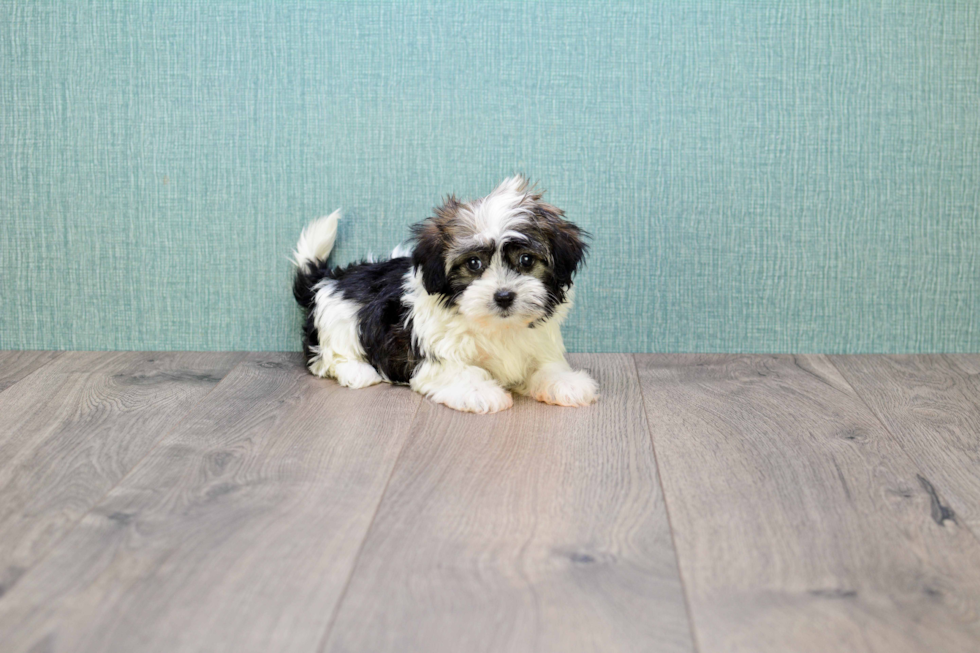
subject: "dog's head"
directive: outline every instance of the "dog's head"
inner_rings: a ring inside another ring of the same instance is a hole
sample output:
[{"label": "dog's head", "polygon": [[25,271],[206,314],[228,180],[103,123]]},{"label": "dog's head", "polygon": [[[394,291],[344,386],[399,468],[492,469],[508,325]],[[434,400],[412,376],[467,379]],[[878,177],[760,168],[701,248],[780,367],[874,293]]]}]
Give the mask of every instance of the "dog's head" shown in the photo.
[{"label": "dog's head", "polygon": [[420,271],[424,287],[429,294],[442,296],[447,304],[457,306],[462,314],[476,321],[528,325],[548,317],[563,302],[587,250],[584,240],[587,234],[565,219],[561,210],[541,201],[542,193],[534,193],[522,176],[505,179],[489,196],[470,202],[460,202],[452,195],[426,220],[413,226],[415,245],[412,260],[414,267]]}]

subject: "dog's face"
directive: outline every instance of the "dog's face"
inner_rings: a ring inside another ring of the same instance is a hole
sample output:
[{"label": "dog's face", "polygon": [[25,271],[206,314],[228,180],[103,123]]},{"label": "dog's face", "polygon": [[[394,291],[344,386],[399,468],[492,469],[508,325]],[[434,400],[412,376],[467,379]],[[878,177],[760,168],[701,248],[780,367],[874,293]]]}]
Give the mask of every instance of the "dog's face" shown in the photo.
[{"label": "dog's face", "polygon": [[541,201],[541,195],[530,191],[526,180],[519,176],[505,179],[489,196],[470,202],[461,202],[451,196],[435,211],[436,215],[412,227],[416,243],[412,258],[414,267],[420,271],[427,293],[443,296],[448,304],[457,306],[462,315],[482,324],[530,325],[551,315],[563,301],[587,249],[581,229],[564,219],[562,210]]}]

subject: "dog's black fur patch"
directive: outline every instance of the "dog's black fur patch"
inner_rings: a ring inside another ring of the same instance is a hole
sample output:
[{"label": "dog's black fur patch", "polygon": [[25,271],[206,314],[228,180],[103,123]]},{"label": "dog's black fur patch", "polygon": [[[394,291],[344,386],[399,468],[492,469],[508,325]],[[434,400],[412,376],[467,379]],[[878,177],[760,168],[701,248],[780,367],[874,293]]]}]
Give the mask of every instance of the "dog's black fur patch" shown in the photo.
[{"label": "dog's black fur patch", "polygon": [[345,267],[331,267],[321,262],[316,267],[306,266],[298,270],[294,285],[294,296],[305,312],[303,348],[308,366],[314,354],[311,349],[319,344],[313,317],[315,298],[314,286],[325,278],[334,280],[344,299],[355,302],[360,306],[358,313],[358,334],[368,362],[387,379],[396,383],[408,383],[423,357],[412,342],[412,326],[407,307],[402,302],[404,277],[413,264],[406,256],[375,263],[364,262],[351,264]]}]

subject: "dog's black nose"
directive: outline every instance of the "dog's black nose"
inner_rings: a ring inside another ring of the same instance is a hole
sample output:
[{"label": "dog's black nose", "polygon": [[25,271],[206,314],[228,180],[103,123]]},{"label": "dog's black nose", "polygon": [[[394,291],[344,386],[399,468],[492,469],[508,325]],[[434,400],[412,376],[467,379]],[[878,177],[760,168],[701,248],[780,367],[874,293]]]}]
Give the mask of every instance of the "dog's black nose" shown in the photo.
[{"label": "dog's black nose", "polygon": [[494,299],[497,305],[502,308],[508,308],[513,302],[516,297],[516,293],[512,291],[499,291],[494,294]]}]

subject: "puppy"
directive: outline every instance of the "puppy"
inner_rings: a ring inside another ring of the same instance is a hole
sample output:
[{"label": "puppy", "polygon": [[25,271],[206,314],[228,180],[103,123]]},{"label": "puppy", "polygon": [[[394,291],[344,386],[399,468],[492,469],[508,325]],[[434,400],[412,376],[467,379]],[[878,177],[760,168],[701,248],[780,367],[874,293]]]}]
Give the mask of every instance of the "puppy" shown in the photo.
[{"label": "puppy", "polygon": [[586,406],[597,399],[597,384],[585,371],[573,371],[567,363],[560,327],[573,303],[572,279],[587,252],[583,231],[563,218],[563,211],[542,201],[522,176],[509,177],[483,199],[461,203],[452,195],[427,219],[412,227],[414,249],[405,256],[397,249],[390,260],[332,267],[325,263],[336,239],[339,211],[313,222],[302,232],[296,248],[294,295],[305,314],[303,348],[308,369],[317,376],[335,378],[341,385],[358,389],[382,382],[403,383],[432,400],[461,411],[492,413],[512,407],[512,392],[528,395],[542,402],[564,406]]}]

